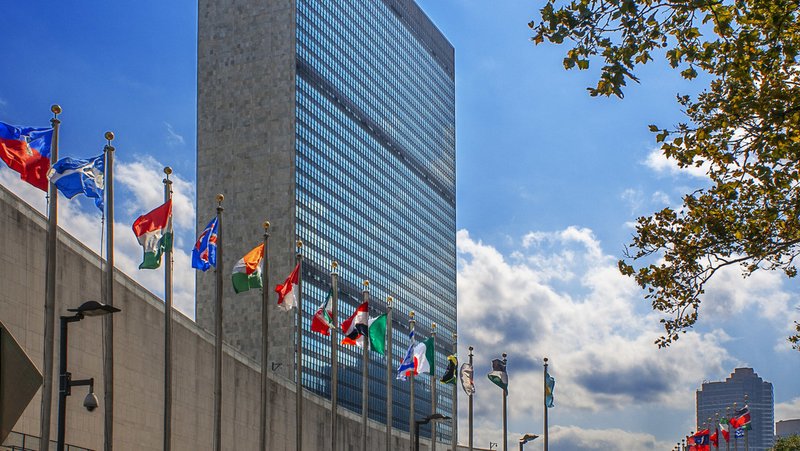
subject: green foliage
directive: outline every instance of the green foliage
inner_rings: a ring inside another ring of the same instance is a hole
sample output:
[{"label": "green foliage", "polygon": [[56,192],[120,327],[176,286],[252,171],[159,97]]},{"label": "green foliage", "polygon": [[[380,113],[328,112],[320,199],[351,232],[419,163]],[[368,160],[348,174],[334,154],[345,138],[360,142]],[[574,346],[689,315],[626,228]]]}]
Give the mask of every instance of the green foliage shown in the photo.
[{"label": "green foliage", "polygon": [[[649,125],[664,155],[682,167],[705,167],[712,186],[686,194],[678,211],[668,208],[637,220],[636,233],[619,270],[637,281],[655,310],[665,313],[665,335],[655,341],[661,347],[668,346],[696,322],[705,285],[720,268],[739,264],[744,277],[759,269],[783,271],[789,278],[797,275],[795,259],[800,251],[800,66],[797,55],[800,50],[800,0],[550,0],[540,9],[541,21],[530,23],[534,43],[572,43],[564,59],[565,69],[588,69],[590,61],[603,61],[596,86],[588,88],[589,94],[622,97],[627,80],[638,81],[633,71],[640,65],[661,57],[686,79],[694,79],[702,70],[711,82],[698,96],[678,96],[677,100],[686,116],[686,122],[667,128]],[[790,340],[795,349],[800,349],[800,324]]]},{"label": "green foliage", "polygon": [[774,451],[800,451],[800,435],[791,435],[791,436],[779,438],[771,450]]}]

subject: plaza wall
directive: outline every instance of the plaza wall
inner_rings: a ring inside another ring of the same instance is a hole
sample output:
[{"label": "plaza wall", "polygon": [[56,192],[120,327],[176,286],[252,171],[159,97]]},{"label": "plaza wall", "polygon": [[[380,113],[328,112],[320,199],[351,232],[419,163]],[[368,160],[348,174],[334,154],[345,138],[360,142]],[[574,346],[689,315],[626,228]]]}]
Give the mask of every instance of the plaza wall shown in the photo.
[{"label": "plaza wall", "polygon": [[[123,312],[114,315],[114,372],[115,376],[114,447],[119,450],[157,450],[162,448],[163,402],[163,302],[124,274],[116,272],[114,302]],[[42,369],[44,309],[46,218],[0,185],[0,227],[5,241],[0,250],[0,318],[38,367]],[[176,311],[173,328],[173,450],[205,450],[211,448],[213,413],[213,336]],[[75,379],[93,377],[101,407],[90,413],[83,408],[84,387],[75,387],[67,405],[67,443],[95,450],[103,448],[102,321],[95,317],[70,324],[68,350],[69,370]],[[224,450],[256,450],[258,442],[260,372],[254,360],[226,346],[223,364],[223,402],[222,441]],[[101,300],[101,275],[98,255],[60,229],[57,250],[58,254],[56,314],[63,315],[86,300]],[[269,451],[295,450],[295,396],[293,383],[276,374],[270,374],[269,397]],[[304,450],[330,450],[330,405],[325,399],[306,393],[303,420]],[[352,450],[360,448],[360,415],[340,410],[340,449]],[[13,430],[35,436],[39,435],[40,394],[36,394]],[[371,421],[368,440],[369,450],[385,449],[385,426]],[[392,449],[409,450],[408,434],[394,433]],[[54,376],[51,439],[56,437],[57,380]],[[421,449],[428,449],[428,442],[423,439]],[[59,350],[58,335],[54,349]]]}]

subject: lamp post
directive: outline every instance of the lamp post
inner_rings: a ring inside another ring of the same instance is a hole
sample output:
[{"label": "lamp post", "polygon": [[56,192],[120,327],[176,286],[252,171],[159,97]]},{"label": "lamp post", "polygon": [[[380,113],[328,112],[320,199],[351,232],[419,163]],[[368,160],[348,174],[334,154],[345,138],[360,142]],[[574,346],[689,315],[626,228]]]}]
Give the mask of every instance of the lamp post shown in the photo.
[{"label": "lamp post", "polygon": [[438,421],[451,419],[451,417],[443,415],[439,413],[434,413],[424,418],[415,421],[414,426],[414,450],[419,451],[420,444],[419,441],[419,427],[432,421]]},{"label": "lamp post", "polygon": [[57,430],[57,451],[64,451],[65,443],[66,401],[67,396],[71,395],[71,387],[78,386],[89,386],[89,392],[84,400],[84,407],[91,412],[98,407],[98,401],[93,389],[94,378],[86,379],[72,380],[71,375],[67,370],[67,353],[68,323],[77,322],[88,316],[101,316],[118,312],[120,309],[94,301],[87,301],[76,309],[67,309],[71,312],[75,312],[74,316],[60,316],[60,347],[59,370],[59,396]]},{"label": "lamp post", "polygon": [[527,442],[532,441],[540,436],[533,434],[527,433],[522,437],[520,438],[519,443],[519,451],[523,451],[523,447]]}]

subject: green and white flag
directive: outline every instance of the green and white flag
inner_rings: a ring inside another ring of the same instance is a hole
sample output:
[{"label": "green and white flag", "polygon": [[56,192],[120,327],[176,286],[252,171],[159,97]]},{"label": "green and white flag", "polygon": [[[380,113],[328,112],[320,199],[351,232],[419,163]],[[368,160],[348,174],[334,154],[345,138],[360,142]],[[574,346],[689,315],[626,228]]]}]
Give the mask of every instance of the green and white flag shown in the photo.
[{"label": "green and white flag", "polygon": [[503,360],[499,359],[494,359],[492,362],[492,371],[488,375],[489,380],[493,382],[493,383],[506,391],[508,384],[508,378],[506,370],[506,364]]},{"label": "green and white flag", "polygon": [[172,248],[172,199],[148,213],[137,218],[132,227],[139,243],[143,249],[143,260],[138,269],[155,269],[160,267],[162,254]]},{"label": "green and white flag", "polygon": [[369,326],[368,331],[371,349],[384,356],[386,348],[387,314],[383,314],[369,321]]},{"label": "green and white flag", "polygon": [[253,249],[237,262],[232,271],[232,282],[235,292],[239,293],[247,291],[252,288],[262,288],[261,265],[264,253],[264,245],[262,244]]},{"label": "green and white flag", "polygon": [[416,345],[414,349],[413,355],[415,375],[426,372],[434,376],[434,340],[432,336],[426,340]]}]

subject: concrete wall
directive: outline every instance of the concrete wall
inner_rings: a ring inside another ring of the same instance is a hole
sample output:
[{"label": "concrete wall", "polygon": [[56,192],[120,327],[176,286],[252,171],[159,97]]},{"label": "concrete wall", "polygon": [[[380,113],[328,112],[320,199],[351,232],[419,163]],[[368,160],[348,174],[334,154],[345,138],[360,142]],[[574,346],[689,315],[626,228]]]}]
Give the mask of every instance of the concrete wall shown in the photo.
[{"label": "concrete wall", "polygon": [[[115,275],[115,305],[123,310],[115,315],[114,372],[115,376],[114,447],[120,450],[159,450],[162,444],[163,380],[163,302],[120,272]],[[0,256],[0,318],[40,369],[43,345],[46,219],[4,188],[0,186],[0,226],[4,239]],[[213,397],[213,337],[176,311],[174,326],[173,450],[204,450],[212,447]],[[95,391],[100,401],[100,408],[90,414],[82,406],[85,389],[76,386],[67,404],[67,443],[93,449],[103,449],[102,320],[87,318],[69,326],[68,368],[75,378],[95,377]],[[223,392],[223,450],[252,450],[257,448],[258,438],[260,375],[257,363],[227,346],[224,357]],[[99,257],[62,230],[59,237],[56,311],[59,315],[89,299],[101,300]],[[295,399],[293,383],[272,373],[269,389],[270,416],[269,451],[295,450]],[[304,406],[304,450],[329,450],[330,406],[327,401],[307,393]],[[342,410],[339,421],[342,450],[358,449],[360,441],[360,416]],[[13,430],[38,437],[40,398],[37,394]],[[385,427],[372,422],[367,446],[371,450],[384,449]],[[393,450],[409,450],[408,434],[395,433]],[[57,384],[54,377],[52,439],[56,437]],[[422,449],[427,449],[427,441],[423,440]]]}]

